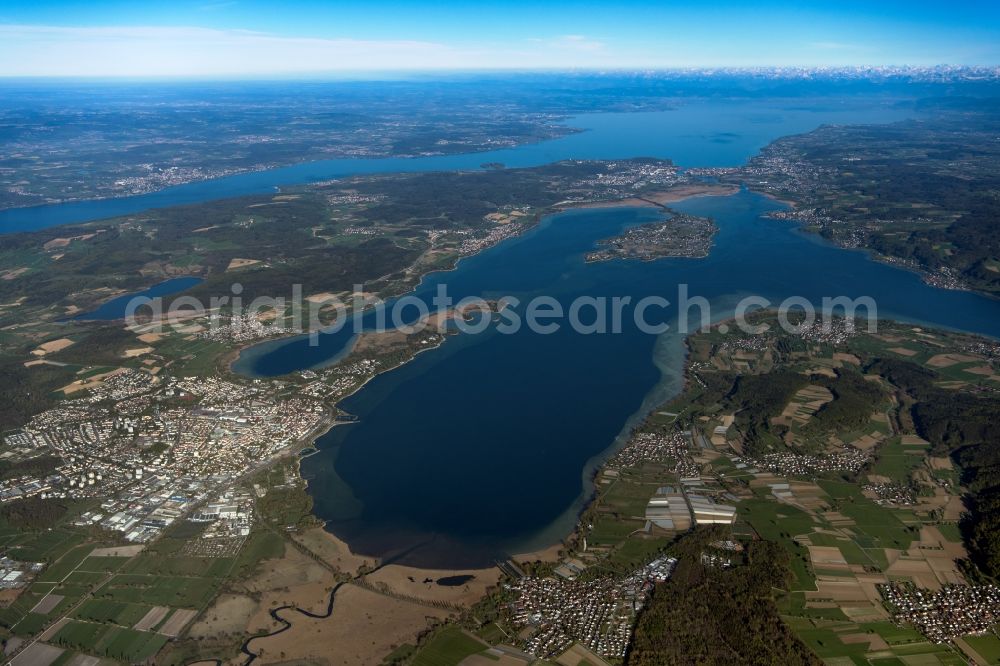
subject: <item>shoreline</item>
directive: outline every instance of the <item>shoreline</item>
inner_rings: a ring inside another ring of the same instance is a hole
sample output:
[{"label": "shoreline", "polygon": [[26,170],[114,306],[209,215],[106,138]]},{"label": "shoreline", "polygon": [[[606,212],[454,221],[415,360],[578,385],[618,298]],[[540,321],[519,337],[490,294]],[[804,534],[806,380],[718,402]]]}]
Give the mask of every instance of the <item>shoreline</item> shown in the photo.
[{"label": "shoreline", "polygon": [[587,201],[575,202],[561,202],[552,206],[558,212],[575,209],[632,208],[666,208],[666,204],[679,202],[687,199],[708,196],[730,196],[736,194],[740,191],[740,187],[735,185],[724,185],[713,183],[704,184],[690,184],[650,193],[646,195],[638,195],[616,200]]},{"label": "shoreline", "polygon": [[[509,554],[512,559],[529,558],[555,562],[559,550],[565,547],[567,539],[575,534],[579,526],[579,518],[594,499],[594,480],[601,466],[627,439],[629,435],[649,414],[656,404],[646,406],[641,404],[639,409],[627,418],[622,430],[607,447],[582,469],[583,487],[578,506],[576,501],[562,514],[556,517],[549,526],[539,532],[536,538],[526,540],[527,545],[525,551]],[[547,211],[537,213],[534,220],[520,232],[504,240],[514,239],[535,228],[546,218],[574,209],[601,208],[666,208],[659,201],[672,203],[703,196],[732,196],[742,190],[737,186],[706,184],[684,186],[651,194],[648,198],[630,198],[604,202],[590,202],[564,207],[558,205]],[[334,409],[339,409],[336,405],[359,392],[371,381],[410,362],[422,352],[438,348],[448,340],[446,335],[434,345],[417,350],[412,356],[392,366],[380,370],[333,403]],[[227,355],[226,371],[242,378],[260,379],[233,371],[231,366],[244,349],[263,343],[250,343]],[[462,259],[474,257],[498,244],[459,258],[451,268],[445,269],[438,268],[421,275],[418,285],[431,273],[454,270]],[[318,440],[337,426],[347,422],[334,421],[307,444],[319,452]],[[322,524],[323,531],[337,539],[350,551],[350,545],[327,528],[327,522],[313,514]],[[682,384],[679,390],[683,391],[686,384],[686,351],[685,367],[681,368]],[[352,343],[352,349],[345,352],[333,365],[349,358],[354,348]],[[570,523],[566,516],[569,511],[573,512],[572,525],[567,528],[559,523]],[[305,333],[275,338],[274,340],[293,339]],[[301,479],[301,456],[295,465]],[[543,536],[558,528],[559,535],[553,540],[554,533],[550,536]],[[454,570],[442,567],[443,572]],[[659,382],[651,390],[656,391]]]},{"label": "shoreline", "polygon": [[797,209],[799,202],[789,199],[783,199],[772,193],[756,190],[752,188],[747,188],[752,192],[759,194],[769,199],[788,206],[793,209]]},{"label": "shoreline", "polygon": [[[422,273],[410,291],[397,295],[377,296],[384,302],[392,298],[409,295],[416,291],[428,276],[437,273],[445,273],[455,271],[463,260],[470,259],[499,246],[507,241],[519,238],[531,230],[537,228],[544,218],[573,210],[616,208],[665,208],[665,203],[673,203],[704,196],[731,196],[741,191],[739,186],[712,184],[688,185],[651,193],[648,198],[636,197],[614,200],[566,203],[562,202],[555,204],[549,209],[536,212],[530,222],[526,223],[523,229],[493,245],[484,248],[472,254],[457,256],[452,266],[434,268]],[[254,379],[265,379],[270,377],[244,374],[231,368],[243,352],[259,345],[293,340],[308,335],[308,331],[278,335],[266,340],[249,341],[223,356],[226,371],[239,377]],[[362,315],[370,309],[367,305],[362,311],[353,316]],[[304,369],[315,369],[329,366],[321,365]],[[346,355],[334,362],[343,361]],[[359,331],[356,336],[364,332]]]},{"label": "shoreline", "polygon": [[[963,283],[959,286],[946,286],[938,284],[934,281],[936,274],[921,266],[893,256],[880,253],[873,248],[862,246],[847,246],[836,240],[824,237],[815,227],[811,227],[801,220],[780,218],[764,216],[775,221],[793,223],[798,230],[842,250],[863,252],[873,261],[904,270],[916,274],[928,286],[939,289],[950,291],[966,292],[993,299],[1000,299],[1000,294],[992,293]],[[781,198],[771,193],[748,187],[749,191],[787,206],[793,210],[798,209],[800,202],[794,200]]]},{"label": "shoreline", "polygon": [[[415,153],[360,156],[356,155],[332,156],[301,161],[277,162],[271,164],[246,167],[237,167],[231,172],[186,180],[145,191],[114,195],[86,197],[73,197],[18,206],[0,207],[0,213],[6,214],[37,209],[48,206],[124,200],[163,193],[175,188],[207,183],[250,174],[311,165],[340,160],[372,160],[442,158],[466,155],[471,156],[497,152],[497,147],[485,146],[481,149],[462,152]],[[584,132],[589,130],[567,124],[555,126],[564,132],[547,138],[535,138],[515,143],[510,149],[534,145]],[[281,193],[286,189],[338,179],[342,176],[332,176],[318,180],[271,186],[267,189],[243,195],[248,196],[264,195],[271,191]],[[108,218],[100,217],[82,221],[46,226],[29,231],[37,231],[61,226],[80,225],[100,221]],[[565,122],[583,114],[564,113],[552,119],[558,122]],[[468,171],[484,171],[489,170],[481,165],[476,168],[464,169]],[[135,214],[158,209],[159,205],[139,210]],[[14,231],[0,231],[0,235],[23,232],[15,229]],[[204,202],[214,200],[205,198]]]},{"label": "shoreline", "polygon": [[[392,299],[409,295],[416,291],[428,276],[438,273],[445,273],[455,271],[463,260],[475,257],[482,253],[494,248],[506,241],[521,237],[526,232],[537,227],[543,217],[554,213],[538,213],[530,223],[525,223],[525,227],[518,233],[503,239],[496,244],[481,249],[473,254],[457,256],[453,264],[446,268],[434,268],[422,273],[417,281],[409,291],[396,295],[389,295],[385,298],[378,296],[374,297],[385,303]],[[262,376],[247,374],[234,370],[232,366],[240,357],[243,352],[257,346],[271,343],[288,342],[311,334],[308,332],[295,332],[275,336],[266,340],[249,341],[222,356],[226,372],[245,379],[265,379],[288,375],[302,370],[289,372],[284,375]],[[353,350],[358,340],[367,331],[361,330],[356,332],[350,341],[351,349],[346,348],[334,356],[339,358],[303,370],[325,369],[345,360]],[[358,316],[362,316],[376,306],[368,302],[360,311],[351,315],[351,319]],[[433,312],[431,318],[437,315]],[[319,334],[323,334],[322,329]]]},{"label": "shoreline", "polygon": [[[802,234],[843,251],[864,253],[870,261],[905,271],[918,276],[925,285],[939,290],[969,293],[995,300],[1000,300],[1000,295],[965,285],[954,287],[944,286],[931,281],[935,274],[922,267],[891,256],[882,254],[872,248],[861,246],[849,246],[825,237],[818,231],[797,220],[788,220],[764,216],[769,220],[788,223],[792,224]],[[768,196],[767,198],[795,207],[794,203]],[[755,190],[748,190],[756,194],[766,195]]]}]

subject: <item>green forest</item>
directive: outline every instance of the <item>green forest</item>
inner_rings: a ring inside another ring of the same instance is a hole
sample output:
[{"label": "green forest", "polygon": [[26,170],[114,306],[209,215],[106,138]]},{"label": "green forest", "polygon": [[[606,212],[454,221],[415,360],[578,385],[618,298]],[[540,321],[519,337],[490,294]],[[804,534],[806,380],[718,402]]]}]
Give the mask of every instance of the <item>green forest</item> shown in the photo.
[{"label": "green forest", "polygon": [[970,515],[962,524],[963,537],[973,559],[983,572],[992,577],[1000,577],[1000,449],[997,445],[1000,440],[1000,398],[993,394],[977,395],[938,388],[934,383],[936,376],[934,372],[906,361],[891,359],[877,359],[869,365],[868,370],[882,375],[906,393],[913,400],[910,412],[918,434],[930,442],[934,455],[951,456],[962,470],[963,482],[970,491]]},{"label": "green forest", "polygon": [[738,663],[755,664],[817,664],[822,663],[791,632],[781,619],[772,595],[772,588],[785,588],[790,577],[789,556],[783,547],[773,542],[755,541],[749,543],[742,562],[730,568],[722,568],[704,564],[701,553],[719,536],[719,530],[699,529],[682,537],[676,545],[675,552],[678,562],[673,575],[667,582],[657,585],[646,608],[640,613],[626,661],[627,666],[657,666],[671,664]]}]

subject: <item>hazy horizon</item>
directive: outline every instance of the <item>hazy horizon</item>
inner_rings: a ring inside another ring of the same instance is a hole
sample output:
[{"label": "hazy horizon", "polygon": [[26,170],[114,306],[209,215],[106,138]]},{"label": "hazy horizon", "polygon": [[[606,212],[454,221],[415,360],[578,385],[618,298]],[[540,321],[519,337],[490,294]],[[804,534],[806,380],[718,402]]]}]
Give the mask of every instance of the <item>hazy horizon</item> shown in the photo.
[{"label": "hazy horizon", "polygon": [[607,68],[590,67],[568,68],[563,67],[510,69],[497,68],[453,69],[334,70],[310,72],[281,72],[267,73],[130,75],[90,74],[16,75],[0,74],[0,84],[81,82],[98,83],[209,83],[246,82],[269,83],[378,82],[441,82],[490,77],[503,78],[523,76],[577,76],[602,77],[629,76],[650,78],[671,75],[679,80],[686,77],[765,76],[776,78],[811,80],[809,75],[827,75],[834,77],[848,73],[871,74],[870,79],[882,74],[886,77],[933,72],[938,70],[958,72],[988,72],[991,77],[1000,77],[1000,65],[965,65],[950,63],[923,65],[889,63],[834,66],[775,65],[771,66],[689,66],[685,67]]},{"label": "hazy horizon", "polygon": [[615,70],[751,67],[822,67],[915,65],[994,66],[1000,62],[1000,7],[987,3],[859,3],[788,3],[772,0],[753,5],[727,1],[707,6],[692,2],[657,3],[635,2],[619,6],[588,2],[555,2],[539,8],[526,3],[480,3],[474,9],[459,3],[390,2],[373,5],[353,1],[333,4],[302,0],[280,7],[252,0],[135,4],[112,1],[51,0],[32,3],[17,0],[0,8],[0,77],[234,77],[348,75],[352,73],[411,72]]}]

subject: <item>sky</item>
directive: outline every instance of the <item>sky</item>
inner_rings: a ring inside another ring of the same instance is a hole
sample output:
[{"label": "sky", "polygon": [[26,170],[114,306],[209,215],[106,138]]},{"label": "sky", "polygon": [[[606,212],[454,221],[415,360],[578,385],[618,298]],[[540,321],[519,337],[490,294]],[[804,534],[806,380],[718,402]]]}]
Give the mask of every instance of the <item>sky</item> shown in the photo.
[{"label": "sky", "polygon": [[681,2],[662,0],[655,2],[493,2],[387,2],[346,0],[265,2],[250,0],[103,1],[99,0],[5,0],[0,5],[0,76],[183,77],[238,77],[340,74],[382,71],[471,70],[630,69],[705,67],[892,65],[1000,65],[1000,2],[847,1]]}]

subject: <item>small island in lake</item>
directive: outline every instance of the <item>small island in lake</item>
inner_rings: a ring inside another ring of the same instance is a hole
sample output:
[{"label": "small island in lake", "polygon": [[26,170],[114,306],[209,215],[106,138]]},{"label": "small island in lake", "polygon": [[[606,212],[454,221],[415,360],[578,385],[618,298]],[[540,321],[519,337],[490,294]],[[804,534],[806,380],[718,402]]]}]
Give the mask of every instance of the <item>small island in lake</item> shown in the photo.
[{"label": "small island in lake", "polygon": [[586,255],[586,262],[605,261],[615,259],[636,259],[648,261],[666,257],[681,257],[698,258],[707,256],[711,247],[712,240],[718,228],[710,218],[674,213],[669,219],[645,224],[631,228],[621,235],[598,241],[599,249]]}]

